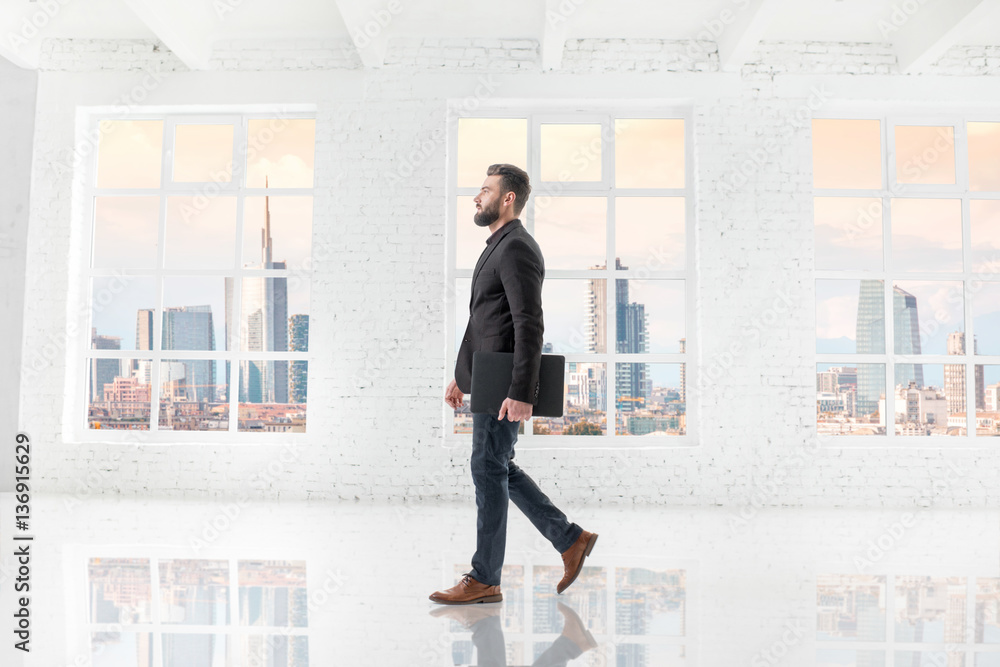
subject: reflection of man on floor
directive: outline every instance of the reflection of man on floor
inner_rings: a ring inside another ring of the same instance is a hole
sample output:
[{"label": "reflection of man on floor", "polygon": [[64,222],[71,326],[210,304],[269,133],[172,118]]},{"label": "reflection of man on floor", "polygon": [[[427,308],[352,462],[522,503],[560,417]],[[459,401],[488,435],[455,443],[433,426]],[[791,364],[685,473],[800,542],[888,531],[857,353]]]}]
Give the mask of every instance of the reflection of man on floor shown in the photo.
[{"label": "reflection of man on floor", "polygon": [[477,548],[472,560],[472,569],[454,587],[431,594],[429,599],[446,605],[501,601],[500,579],[505,552],[508,500],[513,502],[562,555],[565,575],[556,587],[559,594],[576,579],[598,536],[571,522],[512,459],[520,421],[530,418],[538,396],[538,381],[544,330],[541,295],[545,264],[539,246],[518,218],[531,190],[527,173],[510,164],[491,164],[480,191],[474,199],[477,211],[473,221],[480,227],[488,225],[492,233],[475,268],[472,279],[469,323],[457,356],[455,376],[445,391],[445,401],[455,409],[463,405],[463,397],[471,388],[472,360],[474,351],[513,352],[512,380],[498,414],[474,413],[471,464],[477,507]]},{"label": "reflection of man on floor", "polygon": [[[437,617],[447,617],[460,623],[465,627],[473,631],[472,640],[477,652],[479,667],[506,667],[506,646],[500,618],[501,605],[477,605],[459,607],[451,606],[434,609],[431,613]],[[597,647],[597,643],[580,618],[571,608],[559,601],[557,607],[564,619],[562,634],[532,663],[532,667],[562,667],[585,652]]]}]

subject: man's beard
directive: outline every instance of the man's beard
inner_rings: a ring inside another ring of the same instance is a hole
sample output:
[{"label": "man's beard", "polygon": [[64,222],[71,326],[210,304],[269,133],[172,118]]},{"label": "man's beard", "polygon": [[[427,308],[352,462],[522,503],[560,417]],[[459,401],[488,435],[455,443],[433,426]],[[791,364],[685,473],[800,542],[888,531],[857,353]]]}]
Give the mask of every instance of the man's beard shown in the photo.
[{"label": "man's beard", "polygon": [[497,200],[491,208],[484,208],[474,215],[474,221],[477,226],[484,227],[488,226],[494,222],[499,218],[499,203]]}]

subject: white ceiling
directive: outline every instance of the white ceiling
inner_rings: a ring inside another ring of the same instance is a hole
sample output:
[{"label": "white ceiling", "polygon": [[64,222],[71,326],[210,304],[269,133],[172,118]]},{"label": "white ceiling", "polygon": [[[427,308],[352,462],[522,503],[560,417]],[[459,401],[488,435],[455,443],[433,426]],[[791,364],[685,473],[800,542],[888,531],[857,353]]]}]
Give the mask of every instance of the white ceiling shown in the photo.
[{"label": "white ceiling", "polygon": [[[0,35],[21,35],[25,40],[11,45],[9,38],[0,38],[0,54],[23,67],[36,67],[41,37],[160,39],[194,70],[206,67],[213,43],[235,39],[349,39],[379,12],[392,18],[361,56],[367,66],[380,66],[388,39],[400,37],[523,38],[540,41],[546,67],[559,67],[563,40],[577,38],[709,39],[718,42],[724,66],[731,69],[744,61],[759,40],[865,42],[885,42],[893,45],[904,68],[919,67],[933,61],[950,45],[1000,45],[1000,0],[508,0],[492,3],[463,0],[284,0],[279,4],[269,0],[52,0],[59,10],[47,17],[42,3],[25,0],[0,0]],[[41,28],[34,34],[24,29],[33,15]],[[918,7],[912,16],[901,13],[901,7]],[[709,29],[723,28],[718,39]]]}]

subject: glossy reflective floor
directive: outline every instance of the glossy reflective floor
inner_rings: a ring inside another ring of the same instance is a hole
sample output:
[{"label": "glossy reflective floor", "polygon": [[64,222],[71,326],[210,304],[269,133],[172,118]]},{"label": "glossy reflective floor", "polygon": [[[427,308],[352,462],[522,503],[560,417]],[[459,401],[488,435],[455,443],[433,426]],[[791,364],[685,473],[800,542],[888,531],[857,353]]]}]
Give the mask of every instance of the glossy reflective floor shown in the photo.
[{"label": "glossy reflective floor", "polygon": [[[182,667],[376,665],[582,665],[722,667],[732,665],[999,666],[1000,654],[1000,512],[981,510],[950,511],[764,510],[564,507],[571,519],[601,536],[583,574],[563,596],[554,594],[561,571],[560,557],[512,505],[501,603],[458,607],[437,605],[426,598],[432,591],[453,585],[468,567],[475,544],[475,504],[256,503],[98,500],[51,495],[33,499],[31,570],[32,652],[24,662],[4,639],[0,660],[2,665]],[[13,577],[12,498],[4,496],[1,508],[3,617],[11,619]]]}]

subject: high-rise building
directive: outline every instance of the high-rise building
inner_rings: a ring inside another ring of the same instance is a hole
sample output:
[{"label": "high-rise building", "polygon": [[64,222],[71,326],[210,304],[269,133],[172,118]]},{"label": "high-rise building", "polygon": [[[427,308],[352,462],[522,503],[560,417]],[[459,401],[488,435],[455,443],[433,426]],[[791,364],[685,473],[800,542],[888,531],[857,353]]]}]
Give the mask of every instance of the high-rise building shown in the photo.
[{"label": "high-rise building", "polygon": [[[856,351],[860,354],[885,354],[885,325],[883,280],[863,279],[860,283],[856,329]],[[884,394],[884,368],[876,364],[861,363],[858,368],[857,379],[858,385],[856,403],[858,417],[865,417],[877,411],[880,397]]]},{"label": "high-rise building", "polygon": [[[240,322],[240,350],[245,351],[288,351],[287,279],[283,277],[252,276],[244,278],[242,282]],[[240,360],[239,397],[240,402],[263,403],[288,403],[288,362],[283,360]],[[269,204],[269,197],[265,195],[265,214],[264,225],[261,231],[261,269],[287,269],[286,262],[273,261],[273,245]],[[232,313],[233,289],[233,279],[226,278],[226,311]],[[226,334],[227,340],[231,340],[228,322],[236,316],[227,319]]]},{"label": "high-rise building", "polygon": [[[647,335],[648,329],[644,304],[629,301],[629,279],[616,279],[616,352],[621,353],[648,353]],[[648,403],[651,398],[651,382],[649,376],[649,364],[644,362],[618,363],[615,370],[616,388],[616,406],[622,412],[629,412]],[[629,268],[620,264],[620,260],[616,257],[616,265],[620,270]]]},{"label": "high-rise building", "polygon": [[[91,360],[90,379],[90,402],[104,401],[104,385],[114,383],[114,378],[124,374],[121,369],[125,360],[117,359],[104,359],[96,358]],[[98,335],[96,327],[92,327],[92,349],[106,349],[121,350],[121,337]]]},{"label": "high-rise building", "polygon": [[[216,350],[213,317],[210,305],[167,307],[163,311],[162,338],[161,344],[163,350]],[[214,402],[216,398],[215,360],[184,360],[185,393],[188,401],[207,402]],[[161,383],[166,380],[161,377]]]},{"label": "high-rise building", "polygon": [[[885,325],[883,280],[863,279],[860,283],[856,329],[856,344],[858,353],[885,354]],[[919,321],[916,297],[897,286],[893,286],[893,354],[920,355]],[[878,410],[878,401],[884,394],[884,365],[861,363],[857,372],[857,408],[860,416],[866,416]],[[896,366],[894,384],[908,387],[911,381],[915,381],[918,387],[924,387],[923,364],[900,364]]]},{"label": "high-rise building", "polygon": [[[680,367],[680,402],[686,406],[686,364],[682,363]],[[682,354],[686,352],[686,338],[681,338],[679,341],[680,346],[679,350]]]},{"label": "high-rise building", "polygon": [[[950,414],[962,413],[966,411],[965,364],[944,364],[944,389],[948,404],[948,410]],[[986,406],[986,401],[983,368],[982,364],[976,364],[975,369],[975,403],[977,409],[984,410]],[[948,334],[947,345],[947,355],[966,355],[965,332],[952,332]],[[973,354],[978,354],[978,341],[974,338]]]},{"label": "high-rise building", "polygon": [[[307,399],[307,361],[303,360],[289,361],[289,401],[293,403],[305,403]],[[308,351],[309,316],[305,314],[294,314],[289,319],[289,350],[294,351]]]}]

